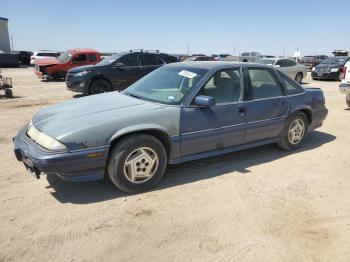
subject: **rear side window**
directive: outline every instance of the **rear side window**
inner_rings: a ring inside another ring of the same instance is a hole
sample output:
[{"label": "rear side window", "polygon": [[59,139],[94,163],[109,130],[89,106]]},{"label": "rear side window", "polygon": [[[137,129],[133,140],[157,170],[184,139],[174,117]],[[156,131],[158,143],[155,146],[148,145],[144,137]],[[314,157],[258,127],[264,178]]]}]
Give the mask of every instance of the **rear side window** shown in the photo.
[{"label": "rear side window", "polygon": [[253,99],[262,99],[283,96],[283,92],[281,87],[278,83],[270,70],[266,69],[248,69],[249,74],[250,78],[250,83],[252,90],[253,95]]},{"label": "rear side window", "polygon": [[287,91],[288,95],[292,95],[302,93],[304,92],[303,88],[299,86],[299,85],[284,74],[283,73],[278,71],[278,73],[282,79],[287,89]]},{"label": "rear side window", "polygon": [[91,53],[91,54],[88,55],[90,63],[91,62],[96,62],[97,61],[97,57],[96,54]]},{"label": "rear side window", "polygon": [[279,60],[276,62],[276,66],[277,65],[281,67],[285,67],[285,60],[281,59],[283,60]]},{"label": "rear side window", "polygon": [[294,61],[290,60],[285,60],[285,63],[287,67],[290,66],[295,66],[296,64]]},{"label": "rear side window", "polygon": [[72,61],[74,64],[78,64],[85,63],[87,61],[87,57],[86,54],[79,54],[75,56]]},{"label": "rear side window", "polygon": [[146,65],[156,65],[158,64],[157,59],[158,58],[154,55],[150,54],[143,54],[143,64]]},{"label": "rear side window", "polygon": [[158,65],[162,65],[166,63],[167,62],[163,61],[161,57],[157,56],[157,63]]},{"label": "rear side window", "polygon": [[124,56],[118,59],[118,62],[122,63],[126,66],[140,66],[140,62],[139,55],[137,54],[127,54],[129,55],[124,55]]}]

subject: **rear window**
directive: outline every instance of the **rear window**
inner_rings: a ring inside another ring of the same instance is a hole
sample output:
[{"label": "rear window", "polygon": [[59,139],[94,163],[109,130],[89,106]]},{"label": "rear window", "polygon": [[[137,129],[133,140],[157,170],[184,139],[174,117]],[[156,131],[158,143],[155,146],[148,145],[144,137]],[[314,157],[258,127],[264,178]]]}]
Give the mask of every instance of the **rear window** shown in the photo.
[{"label": "rear window", "polygon": [[283,73],[279,71],[277,71],[280,76],[282,79],[287,89],[287,91],[288,95],[292,95],[302,93],[304,92],[303,88],[298,85],[298,84]]}]

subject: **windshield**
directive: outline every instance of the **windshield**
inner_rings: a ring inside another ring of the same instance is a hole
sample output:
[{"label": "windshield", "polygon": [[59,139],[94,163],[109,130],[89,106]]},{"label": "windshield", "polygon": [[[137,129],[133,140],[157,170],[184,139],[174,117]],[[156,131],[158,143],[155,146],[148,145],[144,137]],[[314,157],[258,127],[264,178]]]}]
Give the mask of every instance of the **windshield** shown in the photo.
[{"label": "windshield", "polygon": [[261,59],[256,62],[258,63],[268,65],[273,65],[275,62],[275,60],[271,59]]},{"label": "windshield", "polygon": [[333,57],[331,58],[329,58],[323,61],[322,64],[328,64],[343,65],[345,63],[346,59],[346,57],[336,57],[338,58]]},{"label": "windshield", "polygon": [[70,58],[72,55],[69,51],[67,51],[63,53],[57,58],[61,63],[66,63]]},{"label": "windshield", "polygon": [[182,100],[185,96],[199,81],[209,70],[204,69],[179,67],[172,67],[164,66],[154,71],[133,84],[123,92],[124,94],[150,101],[176,105],[181,103]]},{"label": "windshield", "polygon": [[97,64],[98,65],[107,65],[111,64],[121,57],[122,56],[124,55],[122,54],[114,54],[114,55],[104,58],[102,61]]}]

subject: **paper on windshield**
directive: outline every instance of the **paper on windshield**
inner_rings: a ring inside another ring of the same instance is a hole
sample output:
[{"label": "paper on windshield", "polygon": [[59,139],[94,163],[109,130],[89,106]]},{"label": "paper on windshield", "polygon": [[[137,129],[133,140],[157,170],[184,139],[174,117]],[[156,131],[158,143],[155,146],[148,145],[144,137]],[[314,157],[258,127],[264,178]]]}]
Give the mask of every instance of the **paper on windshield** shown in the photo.
[{"label": "paper on windshield", "polygon": [[179,72],[178,75],[184,76],[184,77],[192,79],[193,78],[198,74],[185,70],[183,70]]}]

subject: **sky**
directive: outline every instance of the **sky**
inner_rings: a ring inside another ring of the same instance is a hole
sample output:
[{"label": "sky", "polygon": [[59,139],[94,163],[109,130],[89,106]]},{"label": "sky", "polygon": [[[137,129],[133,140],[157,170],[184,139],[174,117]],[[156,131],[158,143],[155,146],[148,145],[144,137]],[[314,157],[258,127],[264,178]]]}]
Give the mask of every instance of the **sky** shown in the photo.
[{"label": "sky", "polygon": [[186,54],[189,45],[189,52],[210,54],[227,53],[235,55],[245,51],[256,51],[266,55],[291,55],[299,48],[302,55],[324,54],[329,55],[333,49],[350,49],[350,36],[349,32],[350,22],[350,0],[325,1],[321,0],[230,0],[203,1],[197,0],[161,0],[113,0],[86,1],[80,0],[70,1],[66,0],[54,1],[26,0],[0,0],[0,17],[9,18],[9,31],[15,50],[37,50],[41,49],[63,51],[70,48],[79,47],[94,48],[102,52],[117,52],[140,48],[147,49],[157,49],[169,53]]}]

